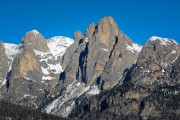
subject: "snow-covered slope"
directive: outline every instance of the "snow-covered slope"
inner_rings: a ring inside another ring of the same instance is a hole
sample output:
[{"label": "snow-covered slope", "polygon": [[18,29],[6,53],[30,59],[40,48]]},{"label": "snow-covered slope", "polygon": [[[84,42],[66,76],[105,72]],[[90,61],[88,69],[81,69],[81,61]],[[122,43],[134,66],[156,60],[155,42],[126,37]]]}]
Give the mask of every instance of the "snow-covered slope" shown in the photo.
[{"label": "snow-covered slope", "polygon": [[[21,45],[12,44],[8,43],[2,43],[4,44],[5,52],[6,55],[8,59],[7,58],[8,65],[7,66],[8,68],[7,75],[9,71],[10,73],[11,68],[14,57],[21,52],[22,52],[22,50]],[[6,78],[1,78],[0,81],[0,88],[4,85],[6,84],[6,79],[8,79],[8,76],[4,77]],[[2,72],[4,72],[3,70]]]},{"label": "snow-covered slope", "polygon": [[[59,76],[59,75],[62,71],[62,68],[60,64],[61,59],[64,54],[66,49],[74,42],[73,40],[67,37],[59,36],[55,36],[57,37],[53,37],[47,40],[47,44],[49,49],[49,51],[45,52],[43,52],[35,50],[34,51],[37,57],[37,58],[41,64],[41,70],[43,74],[42,79],[43,80],[57,80]],[[15,57],[16,57],[18,53],[19,55],[24,49],[25,48],[21,45],[23,44],[16,45],[18,44],[4,43],[5,52],[7,57],[9,58],[8,61],[8,65],[9,69],[8,73],[11,69],[12,63]],[[2,78],[1,83],[4,85],[6,83],[6,79],[4,78]],[[40,34],[37,30],[32,30],[32,31],[35,35]]]},{"label": "snow-covered slope", "polygon": [[162,44],[160,45],[165,45],[172,44],[173,43],[178,44],[175,40],[168,38],[164,38],[156,36],[153,36],[148,40],[153,41],[158,41]]},{"label": "snow-covered slope", "polygon": [[133,53],[137,52],[138,54],[141,50],[142,48],[143,47],[138,44],[134,43],[132,43],[132,46],[131,46],[127,44],[127,49],[131,51]]},{"label": "snow-covered slope", "polygon": [[12,44],[8,43],[4,43],[5,52],[8,58],[12,60],[15,56],[16,55],[22,51],[21,46],[21,45]]},{"label": "snow-covered slope", "polygon": [[53,37],[47,40],[47,43],[49,50],[48,52],[43,52],[35,50],[34,51],[37,56],[39,61],[41,64],[41,69],[43,74],[42,79],[43,80],[49,81],[50,80],[57,80],[59,76],[59,75],[62,71],[62,68],[60,64],[61,59],[64,54],[66,49],[73,43],[73,40],[69,38],[61,36],[55,36],[57,37]]},{"label": "snow-covered slope", "polygon": [[49,41],[47,43],[50,50],[51,54],[53,54],[53,56],[58,56],[56,55],[60,56],[61,54],[61,57],[64,53],[67,47],[69,47],[73,42],[73,40],[69,38],[61,36],[55,36],[57,37],[53,37],[47,40]]},{"label": "snow-covered slope", "polygon": [[91,96],[96,95],[100,93],[100,91],[97,86],[93,85],[95,86],[85,86],[85,84],[81,82],[75,81],[66,87],[66,91],[65,94],[59,97],[54,100],[48,105],[46,106],[45,111],[47,113],[48,113],[60,116],[67,117],[68,117],[68,116],[71,112],[75,105],[75,99],[79,97],[83,94],[85,94],[87,96]]}]

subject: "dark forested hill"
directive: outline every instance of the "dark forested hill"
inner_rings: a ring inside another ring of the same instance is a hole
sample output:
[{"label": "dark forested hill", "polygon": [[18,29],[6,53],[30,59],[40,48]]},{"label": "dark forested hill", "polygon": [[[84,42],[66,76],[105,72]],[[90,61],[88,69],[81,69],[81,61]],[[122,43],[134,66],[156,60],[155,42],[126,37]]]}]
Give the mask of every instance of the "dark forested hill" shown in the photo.
[{"label": "dark forested hill", "polygon": [[63,118],[57,116],[51,115],[44,113],[38,112],[40,111],[30,109],[26,107],[18,106],[20,105],[15,105],[11,103],[4,101],[0,101],[0,120],[65,120],[67,119]]}]

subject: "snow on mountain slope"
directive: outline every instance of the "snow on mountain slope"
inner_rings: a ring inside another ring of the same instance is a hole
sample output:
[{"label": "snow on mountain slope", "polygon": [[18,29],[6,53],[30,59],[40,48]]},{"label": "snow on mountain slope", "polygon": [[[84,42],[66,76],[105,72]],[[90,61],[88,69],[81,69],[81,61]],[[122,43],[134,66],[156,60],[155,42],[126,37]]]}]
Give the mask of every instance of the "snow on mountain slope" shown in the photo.
[{"label": "snow on mountain slope", "polygon": [[95,86],[85,86],[85,84],[81,82],[75,81],[66,87],[66,91],[65,94],[59,97],[54,100],[48,105],[46,106],[45,111],[47,113],[48,113],[61,116],[65,117],[69,117],[68,116],[71,112],[75,105],[75,101],[74,100],[79,97],[83,94],[85,93],[85,95],[90,96],[96,95],[100,93],[100,91],[97,86],[93,85]]},{"label": "snow on mountain slope", "polygon": [[150,39],[150,41],[154,41],[159,40],[161,43],[161,45],[165,45],[172,44],[173,43],[178,44],[176,41],[168,38],[164,38],[156,36],[152,36]]},{"label": "snow on mountain slope", "polygon": [[15,56],[17,54],[21,52],[21,45],[12,44],[8,43],[4,43],[5,51],[6,54],[8,58],[12,60]]},{"label": "snow on mountain slope", "polygon": [[[61,58],[64,54],[66,49],[73,43],[73,40],[67,37],[59,36],[55,36],[57,37],[53,37],[47,40],[47,44],[49,48],[50,51],[46,52],[43,52],[35,50],[34,51],[40,62],[42,66],[41,65],[42,74],[43,72],[42,80],[53,80],[57,79],[57,77],[62,71],[62,67],[60,66],[60,62]],[[15,56],[23,51],[23,48],[21,44],[18,45],[9,43],[4,43],[5,52],[7,57],[9,58],[8,63],[9,70],[8,73],[11,69],[12,63]],[[5,78],[0,78],[2,79],[0,82],[4,85],[6,81],[6,79]],[[37,30],[34,30],[32,31],[35,35],[40,34]]]},{"label": "snow on mountain slope", "polygon": [[133,47],[135,51],[140,52],[142,48],[143,47],[138,44],[134,43],[133,42]]},{"label": "snow on mountain slope", "polygon": [[143,47],[138,44],[134,43],[132,43],[132,46],[131,46],[127,44],[127,49],[131,51],[133,53],[137,52],[138,54],[141,50],[142,48]]},{"label": "snow on mountain slope", "polygon": [[57,80],[59,76],[59,75],[62,71],[62,67],[60,66],[60,62],[63,55],[64,55],[65,51],[73,42],[73,40],[67,37],[59,36],[55,36],[57,37],[53,37],[47,40],[47,43],[49,50],[48,52],[43,52],[35,50],[34,51],[37,56],[39,61],[40,61],[41,65],[41,69],[43,74],[42,79],[43,80]]},{"label": "snow on mountain slope", "polygon": [[63,55],[67,47],[71,45],[73,42],[73,40],[69,38],[61,36],[55,36],[57,37],[53,37],[47,40],[49,41],[47,43],[51,53],[54,55],[52,56]]},{"label": "snow on mountain slope", "polygon": [[33,34],[37,35],[40,34],[37,30],[32,30]]},{"label": "snow on mountain slope", "polygon": [[[67,88],[66,93],[62,96],[61,96],[56,99],[45,108],[45,110],[48,114],[49,113],[57,115],[62,115],[64,116],[69,115],[65,113],[67,112],[59,112],[60,110],[63,111],[65,110],[63,106],[63,104],[71,99],[77,98],[78,97],[89,89],[89,87],[87,87],[87,88],[83,86],[85,85],[76,81],[73,82],[73,83],[67,86]],[[65,108],[67,108],[66,106]]]},{"label": "snow on mountain slope", "polygon": [[[8,66],[8,72],[7,70],[8,73],[7,74],[11,71],[12,65],[13,60],[15,56],[21,52],[22,52],[22,50],[21,45],[19,45],[8,43],[2,43],[4,44],[5,52],[6,55],[8,59],[7,60],[8,64],[7,68]],[[7,80],[5,79],[8,79],[8,76],[4,77],[6,78],[1,78],[0,83],[0,88],[5,85]]]}]

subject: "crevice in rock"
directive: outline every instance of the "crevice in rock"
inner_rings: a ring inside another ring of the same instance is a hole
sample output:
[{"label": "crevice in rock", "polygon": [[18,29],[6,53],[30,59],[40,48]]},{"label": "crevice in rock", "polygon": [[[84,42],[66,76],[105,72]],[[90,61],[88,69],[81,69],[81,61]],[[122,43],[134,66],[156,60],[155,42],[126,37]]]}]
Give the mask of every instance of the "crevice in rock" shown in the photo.
[{"label": "crevice in rock", "polygon": [[12,71],[11,70],[7,73],[6,78],[6,88],[8,92],[10,85],[10,78]]},{"label": "crevice in rock", "polygon": [[115,45],[114,43],[113,48],[110,53],[109,58],[110,59],[114,50],[116,45],[118,42],[118,37],[116,35],[115,40]]},{"label": "crevice in rock", "polygon": [[130,68],[126,68],[124,71],[123,76],[123,82],[127,82],[131,80],[131,76],[134,69],[136,65],[137,64],[133,64]]},{"label": "crevice in rock", "polygon": [[64,70],[60,75],[60,79],[58,80],[61,80],[63,83],[66,77],[66,72]]},{"label": "crevice in rock", "polygon": [[85,48],[84,51],[81,52],[79,58],[79,64],[81,71],[81,76],[82,80],[81,78],[82,81],[80,81],[86,84],[87,83],[86,74],[87,70],[86,72],[87,66],[86,62],[87,64],[88,47],[88,44],[90,43],[87,43]]},{"label": "crevice in rock", "polygon": [[102,111],[108,108],[108,104],[106,100],[106,99],[102,101],[100,105],[101,107],[101,111]]}]

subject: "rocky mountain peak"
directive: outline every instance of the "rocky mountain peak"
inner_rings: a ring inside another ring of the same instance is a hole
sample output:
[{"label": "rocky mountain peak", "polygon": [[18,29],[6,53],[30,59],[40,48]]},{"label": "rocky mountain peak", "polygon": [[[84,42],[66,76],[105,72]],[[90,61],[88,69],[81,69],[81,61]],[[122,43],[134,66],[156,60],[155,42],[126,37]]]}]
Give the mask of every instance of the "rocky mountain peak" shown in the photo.
[{"label": "rocky mountain peak", "polygon": [[[70,84],[74,81],[78,81],[86,84],[87,85],[98,85],[100,90],[101,89],[109,89],[118,82],[123,73],[125,69],[129,67],[134,63],[135,63],[139,50],[135,49],[135,47],[140,48],[138,45],[132,43],[132,41],[126,36],[121,32],[119,32],[118,27],[118,26],[112,17],[105,17],[99,21],[97,26],[93,22],[87,29],[83,38],[80,32],[76,32],[76,34],[75,38],[77,39],[81,38],[81,41],[76,41],[69,47],[64,56],[62,62],[62,64],[64,71],[60,76],[60,80],[62,80],[64,85]],[[82,37],[77,37],[80,36]],[[129,61],[126,60],[128,59]]]},{"label": "rocky mountain peak", "polygon": [[83,36],[80,30],[79,30],[75,32],[74,35],[74,39],[76,40],[80,40],[84,37]]},{"label": "rocky mountain peak", "polygon": [[94,23],[90,24],[90,25],[86,31],[85,34],[86,37],[91,37],[93,34],[95,30],[95,26],[96,27]]},{"label": "rocky mountain peak", "polygon": [[163,65],[169,64],[176,59],[177,55],[180,54],[180,48],[178,43],[171,39],[158,37],[156,36],[152,36],[154,37],[149,38],[146,44],[142,49],[140,53],[141,62],[143,60],[147,61],[147,59],[155,61],[158,61],[162,63],[160,64],[165,64]]},{"label": "rocky mountain peak", "polygon": [[24,38],[23,39],[21,43],[25,46],[29,44],[30,46],[31,44],[32,48],[36,49],[36,50],[44,52],[49,50],[47,44],[46,40],[37,30],[34,30],[30,31],[26,33]]},{"label": "rocky mountain peak", "polygon": [[118,26],[117,24],[112,17],[108,16],[110,17],[105,17],[98,22],[97,29],[97,37],[100,43],[104,44],[108,46],[109,42],[111,42],[111,40],[117,36],[118,36]]},{"label": "rocky mountain peak", "polygon": [[166,45],[175,44],[179,44],[177,42],[169,38],[164,38],[156,36],[151,36],[153,37],[149,38],[148,43],[157,42],[161,44],[162,45]]},{"label": "rocky mountain peak", "polygon": [[154,88],[156,84],[157,85],[164,84],[164,83],[173,85],[172,79],[170,78],[170,74],[173,69],[173,67],[172,67],[177,60],[178,60],[179,54],[180,46],[178,43],[171,39],[158,37],[156,36],[152,36],[154,37],[149,38],[146,44],[142,49],[138,56],[135,68],[134,67],[131,71],[131,80],[139,85],[147,86],[151,88]]}]

